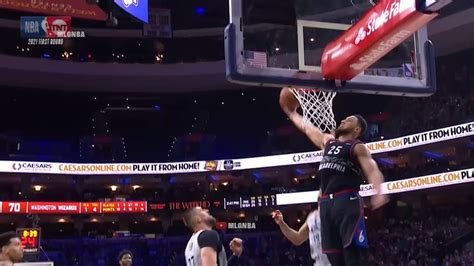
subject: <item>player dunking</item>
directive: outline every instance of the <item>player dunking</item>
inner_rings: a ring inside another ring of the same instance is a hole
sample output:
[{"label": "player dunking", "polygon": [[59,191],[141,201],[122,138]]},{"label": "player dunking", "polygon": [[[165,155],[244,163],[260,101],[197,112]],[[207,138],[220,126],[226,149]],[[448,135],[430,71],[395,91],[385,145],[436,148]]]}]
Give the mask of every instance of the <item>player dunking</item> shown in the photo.
[{"label": "player dunking", "polygon": [[311,256],[314,262],[314,266],[326,266],[330,265],[330,264],[326,255],[322,253],[321,242],[320,219],[318,210],[314,210],[308,214],[308,216],[304,224],[300,228],[298,232],[289,227],[284,221],[282,213],[278,209],[271,215],[280,228],[285,237],[293,244],[298,246],[305,242],[305,241],[309,239]]},{"label": "player dunking", "polygon": [[[330,262],[333,266],[342,265],[362,265],[362,250],[368,247],[363,213],[362,200],[358,193],[362,179],[361,170],[376,190],[380,192],[380,186],[383,181],[383,176],[367,148],[359,139],[364,135],[367,125],[364,119],[358,115],[353,115],[342,120],[340,125],[333,134],[325,134],[312,124],[303,122],[303,118],[297,111],[299,103],[289,88],[283,88],[280,94],[280,105],[284,112],[300,131],[306,134],[309,139],[318,147],[324,151],[323,159],[320,163],[319,170],[321,181],[321,194],[319,199],[321,224],[321,236],[323,253],[327,254]],[[378,194],[371,197],[371,205],[373,209],[379,208],[389,201],[386,195]]]},{"label": "player dunking", "polygon": [[226,253],[219,236],[217,232],[212,229],[216,222],[215,218],[209,214],[209,210],[205,210],[200,207],[196,207],[186,211],[183,218],[185,225],[193,231],[193,234],[187,244],[185,252],[186,264],[188,266],[226,266],[235,256],[240,257],[243,249],[242,240],[238,238],[234,238],[230,243],[230,248],[233,254],[227,261]]}]

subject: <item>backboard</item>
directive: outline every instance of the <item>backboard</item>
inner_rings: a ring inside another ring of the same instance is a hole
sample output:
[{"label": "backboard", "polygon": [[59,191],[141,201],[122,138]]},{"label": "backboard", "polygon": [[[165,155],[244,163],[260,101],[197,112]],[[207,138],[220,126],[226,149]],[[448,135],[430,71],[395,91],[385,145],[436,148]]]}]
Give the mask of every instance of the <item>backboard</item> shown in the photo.
[{"label": "backboard", "polygon": [[[367,69],[352,79],[341,83],[323,78],[321,71],[321,61],[325,47],[353,25],[370,9],[375,5],[377,0],[230,0],[230,23],[225,30],[226,72],[229,81],[248,85],[278,87],[291,85],[296,87],[317,88],[324,90],[336,90],[340,92],[350,92],[418,97],[431,95],[435,92],[436,84],[433,46],[428,39],[426,27],[423,27]],[[390,0],[394,2],[411,0]]]}]

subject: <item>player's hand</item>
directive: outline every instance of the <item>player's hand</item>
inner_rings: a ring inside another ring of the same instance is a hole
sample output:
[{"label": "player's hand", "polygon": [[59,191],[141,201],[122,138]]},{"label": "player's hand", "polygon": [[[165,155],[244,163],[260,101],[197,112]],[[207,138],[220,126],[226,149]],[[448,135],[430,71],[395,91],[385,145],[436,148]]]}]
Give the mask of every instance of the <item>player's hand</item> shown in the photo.
[{"label": "player's hand", "polygon": [[379,208],[389,202],[389,197],[386,195],[380,194],[376,194],[371,197],[371,206],[372,210],[378,209]]},{"label": "player's hand", "polygon": [[279,100],[280,105],[283,110],[287,115],[291,113],[296,112],[297,108],[301,105],[289,87],[285,87],[281,90]]},{"label": "player's hand", "polygon": [[283,215],[279,210],[275,210],[272,214],[272,217],[276,223],[276,224],[280,225],[284,222]]},{"label": "player's hand", "polygon": [[240,257],[243,251],[243,240],[239,238],[233,238],[230,243],[229,245],[231,250],[235,256]]}]

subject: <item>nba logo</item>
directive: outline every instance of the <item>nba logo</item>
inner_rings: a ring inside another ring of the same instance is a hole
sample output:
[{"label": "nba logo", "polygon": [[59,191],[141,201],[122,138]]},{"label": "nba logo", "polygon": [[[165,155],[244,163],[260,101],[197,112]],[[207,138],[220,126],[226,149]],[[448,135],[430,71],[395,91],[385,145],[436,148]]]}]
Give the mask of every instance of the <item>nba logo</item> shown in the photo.
[{"label": "nba logo", "polygon": [[38,38],[47,37],[46,32],[42,27],[45,17],[31,16],[22,16],[20,19],[20,33],[22,38]]},{"label": "nba logo", "polygon": [[21,38],[64,38],[68,37],[71,30],[71,17],[54,17],[32,16],[23,16],[20,18],[20,22]]}]

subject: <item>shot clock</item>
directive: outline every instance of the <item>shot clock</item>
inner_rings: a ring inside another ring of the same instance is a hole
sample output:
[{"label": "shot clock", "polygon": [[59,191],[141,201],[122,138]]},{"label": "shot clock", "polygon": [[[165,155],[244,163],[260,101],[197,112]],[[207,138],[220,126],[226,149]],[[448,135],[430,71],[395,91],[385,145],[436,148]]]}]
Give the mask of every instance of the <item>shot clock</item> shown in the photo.
[{"label": "shot clock", "polygon": [[40,250],[40,246],[41,230],[40,228],[22,228],[16,230],[17,234],[21,240],[21,244],[24,250],[25,255],[26,254],[38,254]]}]

